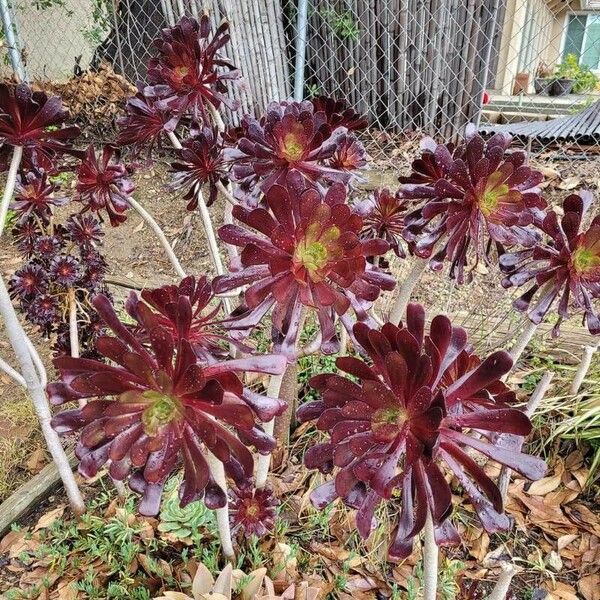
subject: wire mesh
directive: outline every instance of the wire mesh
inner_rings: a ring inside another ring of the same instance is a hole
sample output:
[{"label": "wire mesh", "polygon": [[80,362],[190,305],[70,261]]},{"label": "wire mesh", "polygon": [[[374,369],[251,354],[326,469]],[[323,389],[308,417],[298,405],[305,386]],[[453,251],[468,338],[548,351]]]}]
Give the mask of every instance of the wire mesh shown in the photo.
[{"label": "wire mesh", "polygon": [[[518,139],[533,150],[556,152],[561,158],[574,159],[581,153],[595,153],[600,132],[600,110],[598,80],[600,73],[600,2],[588,0],[309,0],[304,92],[306,97],[324,94],[341,97],[370,118],[372,144],[384,159],[410,135],[426,133],[450,139],[459,135],[467,122],[475,122],[490,133],[498,128],[519,134]],[[234,90],[244,112],[260,113],[268,101],[291,97],[297,0],[13,0],[12,9],[17,37],[30,79],[37,82],[64,82],[90,70],[96,72],[105,63],[130,83],[144,79],[153,41],[163,27],[174,24],[183,14],[196,17],[207,12],[216,23],[228,18],[232,25],[232,40],[228,52],[245,75],[245,83]],[[557,121],[529,136],[527,123]],[[581,120],[565,124],[565,118],[577,116],[587,109]]]}]

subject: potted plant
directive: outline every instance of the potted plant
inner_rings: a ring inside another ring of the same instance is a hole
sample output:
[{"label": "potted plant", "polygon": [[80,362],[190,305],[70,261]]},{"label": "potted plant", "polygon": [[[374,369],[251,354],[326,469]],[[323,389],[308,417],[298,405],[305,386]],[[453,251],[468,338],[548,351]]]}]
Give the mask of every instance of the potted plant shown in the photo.
[{"label": "potted plant", "polygon": [[550,95],[555,96],[563,96],[571,93],[574,84],[578,73],[580,70],[577,57],[573,54],[569,54],[560,65],[559,64],[556,70],[556,77],[551,87]]},{"label": "potted plant", "polygon": [[535,93],[541,95],[549,95],[553,84],[555,80],[552,76],[552,69],[545,61],[540,61],[536,70],[536,73],[534,81],[534,85]]}]

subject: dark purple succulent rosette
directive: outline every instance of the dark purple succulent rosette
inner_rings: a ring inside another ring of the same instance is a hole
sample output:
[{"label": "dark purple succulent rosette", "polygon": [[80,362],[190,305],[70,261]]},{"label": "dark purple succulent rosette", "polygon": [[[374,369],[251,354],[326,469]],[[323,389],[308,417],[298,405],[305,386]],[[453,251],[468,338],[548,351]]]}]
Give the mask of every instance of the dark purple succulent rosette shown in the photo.
[{"label": "dark purple succulent rosette", "polygon": [[185,16],[173,27],[163,29],[160,37],[154,40],[154,46],[158,52],[158,56],[151,58],[148,64],[148,81],[150,85],[143,90],[145,95],[158,101],[158,106],[164,109],[171,109],[180,119],[186,112],[203,119],[208,123],[207,103],[218,109],[223,104],[232,110],[237,110],[238,102],[228,96],[228,83],[239,78],[241,74],[230,61],[221,54],[221,50],[230,40],[228,23],[224,22],[212,33],[209,16],[203,15],[199,21]]},{"label": "dark purple succulent rosette", "polygon": [[[388,188],[375,190],[371,196],[355,205],[354,211],[363,218],[363,228],[360,235],[365,239],[380,238],[386,240],[397,256],[402,258],[406,258],[405,241],[403,237],[407,212],[410,207],[410,202],[402,196],[401,192],[392,193]],[[412,246],[408,246],[411,254],[412,254]]]},{"label": "dark purple succulent rosette", "polygon": [[[92,302],[103,324],[113,335],[98,335],[94,348],[108,362],[79,358],[63,357],[53,360],[61,379],[47,387],[51,403],[58,404],[86,398],[90,401],[83,407],[62,412],[53,417],[52,426],[61,434],[79,432],[76,454],[80,461],[79,470],[85,477],[93,477],[103,465],[109,464],[109,473],[115,480],[128,480],[131,488],[143,495],[139,511],[146,516],[158,513],[163,486],[171,473],[183,462],[184,477],[180,492],[181,505],[202,499],[210,509],[226,505],[226,494],[213,479],[205,458],[207,450],[223,463],[226,475],[243,487],[251,480],[254,462],[247,445],[253,445],[261,454],[273,450],[276,441],[264,432],[259,422],[272,419],[286,408],[279,399],[258,395],[245,389],[238,376],[239,372],[282,373],[286,364],[285,357],[274,355],[255,356],[242,359],[208,363],[199,360],[188,339],[174,336],[152,309],[142,304],[138,306],[139,327],[144,330],[143,337],[120,321],[108,299],[100,294]],[[180,305],[187,304],[180,316],[179,332],[191,329],[192,311],[190,299],[180,295]]]},{"label": "dark purple succulent rosette", "polygon": [[57,156],[66,152],[79,157],[80,153],[72,148],[72,141],[81,133],[77,126],[63,126],[69,115],[63,108],[61,99],[55,96],[49,97],[43,92],[34,92],[26,83],[12,84],[0,83],[0,138],[3,144],[24,147],[22,164],[27,170],[40,169],[51,171],[54,166],[53,162]]},{"label": "dark purple succulent rosette", "polygon": [[23,175],[18,177],[15,186],[15,196],[10,208],[16,212],[19,221],[22,222],[34,215],[46,223],[52,214],[53,207],[65,205],[69,202],[69,198],[56,195],[58,190],[58,186],[49,181],[47,173],[43,170],[39,171],[30,171]]},{"label": "dark purple succulent rosette", "polygon": [[332,129],[342,127],[349,131],[356,131],[365,129],[368,125],[368,119],[356,112],[345,100],[324,96],[319,96],[310,100],[313,106],[315,112],[321,112],[325,114],[328,122]]},{"label": "dark purple succulent rosette", "polygon": [[333,155],[329,160],[327,164],[329,167],[338,170],[353,172],[365,168],[367,164],[367,154],[363,145],[354,134],[342,134],[337,137],[337,147]]},{"label": "dark purple succulent rosette", "polygon": [[174,115],[173,111],[167,107],[161,106],[155,98],[149,97],[144,93],[145,85],[138,81],[137,85],[138,93],[134,96],[128,99],[125,107],[126,115],[116,120],[120,131],[116,142],[118,146],[134,145],[138,152],[146,146],[149,157],[155,145],[161,147],[162,138],[175,130],[179,121],[179,117]]},{"label": "dark purple succulent rosette", "polygon": [[68,217],[65,223],[65,229],[68,231],[70,239],[81,248],[92,248],[102,243],[104,232],[98,220],[91,215],[81,214],[76,214]]},{"label": "dark purple succulent rosette", "polygon": [[402,195],[417,205],[406,217],[405,238],[415,243],[415,254],[423,258],[430,258],[430,267],[441,270],[444,260],[450,261],[450,275],[460,283],[464,281],[469,252],[474,253],[476,260],[485,259],[489,264],[491,249],[496,249],[498,255],[504,254],[504,248],[518,245],[531,247],[539,242],[540,236],[536,228],[543,217],[543,210],[546,206],[538,186],[543,178],[542,173],[534,170],[526,164],[526,152],[509,150],[512,137],[499,133],[486,141],[470,126],[463,142],[458,146],[438,144],[429,137],[422,142],[422,156],[413,163],[413,172],[407,177],[400,177]]},{"label": "dark purple succulent rosette", "polygon": [[600,335],[600,322],[594,302],[600,297],[600,216],[595,216],[587,230],[581,230],[594,197],[589,191],[567,196],[563,203],[563,217],[559,216],[555,211],[548,211],[540,227],[550,240],[533,248],[506,254],[500,258],[500,266],[507,274],[502,283],[504,287],[520,287],[531,282],[531,286],[513,304],[519,311],[526,312],[532,323],[541,324],[558,298],[558,319],[553,329],[553,335],[558,335],[561,322],[570,316],[570,306],[583,313],[583,319],[592,335]]},{"label": "dark purple succulent rosette", "polygon": [[90,146],[77,171],[76,199],[84,205],[82,212],[91,211],[96,213],[102,221],[102,211],[106,211],[110,222],[113,227],[122,224],[127,218],[125,212],[129,206],[128,199],[135,187],[124,164],[120,162],[118,150],[111,146],[104,146],[100,155],[97,154],[93,146]]},{"label": "dark purple succulent rosette", "polygon": [[[140,321],[139,308],[141,303],[153,310],[158,323],[171,332],[175,338],[184,338],[190,343],[198,357],[209,362],[227,357],[229,353],[229,344],[239,345],[240,349],[246,352],[250,352],[249,348],[238,343],[230,338],[225,330],[221,303],[210,305],[215,299],[211,284],[207,278],[187,276],[178,285],[168,285],[152,290],[143,290],[139,297],[132,291],[126,303],[126,310],[133,319]],[[191,308],[191,321],[187,312]],[[143,328],[139,332],[143,336]]]},{"label": "dark purple succulent rosette", "polygon": [[187,210],[196,210],[198,206],[198,194],[206,184],[210,188],[206,205],[211,206],[216,199],[219,192],[217,185],[220,181],[225,186],[229,181],[229,167],[224,155],[224,144],[217,130],[210,127],[201,127],[192,131],[190,136],[182,142],[182,148],[177,151],[178,160],[170,165],[175,174],[171,186],[176,189],[187,189],[183,199],[188,200]]},{"label": "dark purple succulent rosette", "polygon": [[532,424],[523,412],[510,406],[515,397],[500,380],[510,369],[513,361],[505,351],[495,352],[482,361],[471,354],[465,329],[453,326],[447,317],[439,315],[434,318],[427,334],[424,307],[410,303],[407,313],[406,325],[397,327],[387,322],[379,331],[358,322],[353,329],[355,337],[369,359],[369,363],[354,357],[339,357],[335,364],[346,375],[320,374],[311,379],[311,385],[321,393],[321,399],[301,406],[298,411],[299,421],[316,421],[317,428],[329,435],[329,439],[308,449],[303,460],[308,468],[336,474],[332,479],[314,490],[310,498],[319,510],[337,498],[357,510],[356,521],[360,535],[367,538],[375,526],[374,512],[380,503],[401,499],[402,505],[389,550],[390,560],[401,560],[411,554],[414,537],[423,529],[428,511],[432,514],[437,545],[457,544],[459,534],[448,519],[452,512],[451,491],[441,467],[445,465],[459,481],[486,531],[492,532],[507,528],[510,521],[504,516],[500,491],[469,453],[473,450],[532,479],[543,477],[546,467],[541,459],[501,448],[496,442],[500,433],[528,435]]},{"label": "dark purple succulent rosette", "polygon": [[389,250],[389,243],[379,239],[362,240],[358,237],[363,225],[361,217],[354,213],[346,202],[346,191],[343,185],[334,185],[324,194],[314,189],[306,189],[301,176],[291,174],[286,186],[274,185],[266,195],[266,208],[247,209],[241,206],[234,207],[233,216],[245,226],[227,225],[219,229],[219,236],[224,242],[241,247],[239,264],[232,265],[231,273],[215,278],[213,285],[217,295],[248,284],[244,297],[247,310],[231,321],[230,327],[240,329],[250,329],[257,326],[270,309],[277,348],[288,356],[294,355],[303,307],[316,311],[322,337],[321,350],[326,353],[336,352],[339,347],[336,331],[336,317],[343,315],[352,308],[361,320],[368,319],[367,309],[383,290],[392,290],[396,280],[367,263],[367,258],[384,254]]},{"label": "dark purple succulent rosette", "polygon": [[336,153],[349,139],[357,143],[351,148],[346,149],[352,153],[352,158],[360,162],[364,157],[364,149],[358,141],[348,136],[345,129],[340,125],[332,127],[325,112],[315,110],[312,101],[297,102],[273,102],[268,105],[265,118],[258,120],[247,116],[244,123],[243,136],[228,154],[233,163],[232,175],[243,191],[249,195],[248,201],[257,202],[261,194],[266,194],[275,184],[284,185],[290,173],[298,173],[305,179],[305,185],[320,187],[337,183],[347,184],[352,179],[352,172],[336,163]]},{"label": "dark purple succulent rosette", "polygon": [[251,536],[262,537],[273,529],[277,512],[277,507],[280,503],[269,488],[256,489],[250,486],[242,488],[230,489],[230,500],[229,504],[231,529],[233,534],[242,533],[247,537]]}]

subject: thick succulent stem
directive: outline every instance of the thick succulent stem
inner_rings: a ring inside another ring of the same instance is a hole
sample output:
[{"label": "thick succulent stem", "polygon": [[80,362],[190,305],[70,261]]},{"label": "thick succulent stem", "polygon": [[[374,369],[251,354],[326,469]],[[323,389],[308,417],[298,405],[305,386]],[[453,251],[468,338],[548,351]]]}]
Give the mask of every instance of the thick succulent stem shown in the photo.
[{"label": "thick succulent stem", "polygon": [[284,373],[278,396],[287,403],[286,411],[281,415],[276,417],[273,434],[279,446],[288,446],[290,431],[296,422],[295,416],[297,407],[298,395],[298,366],[296,360],[288,365]]},{"label": "thick succulent stem", "polygon": [[77,514],[81,514],[86,511],[84,501],[76,482],[67,457],[62,446],[58,435],[51,426],[51,414],[46,394],[35,367],[27,344],[25,340],[26,334],[19,322],[3,280],[0,277],[0,314],[4,322],[7,335],[17,358],[27,390],[32,400],[49,451],[54,461],[64,485],[65,490],[73,511]]},{"label": "thick succulent stem", "polygon": [[24,388],[28,386],[21,374],[11,367],[7,362],[0,358],[0,371],[2,371],[15,381],[19,385]]},{"label": "thick succulent stem", "polygon": [[[228,503],[223,507],[215,510],[216,514],[218,529],[223,553],[227,560],[233,562],[235,558],[231,534]],[[206,450],[205,457],[209,467],[212,476],[214,480],[223,490],[227,498],[227,484],[223,465],[210,451]]]},{"label": "thick succulent stem", "polygon": [[[68,293],[69,328],[69,339],[71,356],[78,359],[80,356],[79,335],[77,321],[77,305],[75,293],[74,289],[70,289]],[[79,406],[82,407],[86,405],[86,400],[80,398],[79,402]]]},{"label": "thick succulent stem", "polygon": [[[531,418],[541,403],[547,391],[554,376],[554,372],[548,371],[543,375],[535,389],[531,395],[524,411],[527,416]],[[502,466],[498,480],[498,487],[504,504],[506,501],[512,470],[506,466]],[[514,439],[519,436],[509,436]]]},{"label": "thick succulent stem", "polygon": [[525,326],[515,343],[509,352],[510,355],[513,360],[513,365],[515,367],[522,354],[533,337],[539,325],[534,323],[528,319]]},{"label": "thick succulent stem", "polygon": [[341,325],[340,338],[340,349],[339,354],[341,355],[345,355],[347,350],[348,340],[348,333],[346,329],[343,325]]},{"label": "thick succulent stem", "polygon": [[570,387],[569,394],[574,396],[578,393],[590,367],[593,356],[598,347],[599,346],[591,346],[587,345],[583,347],[583,351],[580,363]]},{"label": "thick succulent stem", "polygon": [[429,259],[415,257],[413,260],[413,265],[411,269],[400,286],[397,287],[394,296],[394,300],[388,321],[397,326],[404,316],[407,307],[410,301],[413,292],[422,275],[428,266]]},{"label": "thick succulent stem", "polygon": [[70,352],[72,357],[77,358],[80,356],[79,339],[77,321],[77,307],[75,295],[75,291],[71,288],[68,293],[69,324],[69,332]]},{"label": "thick succulent stem", "polygon": [[133,198],[128,196],[127,202],[142,218],[146,224],[148,224],[158,238],[169,260],[180,278],[184,278],[186,274],[181,265],[162,229],[146,209]]},{"label": "thick succulent stem", "polygon": [[[255,486],[258,490],[264,488],[266,484],[271,460],[271,454],[265,455],[260,454],[258,457],[257,462],[255,478]],[[285,373],[278,375],[272,375],[267,390],[267,396],[276,398],[280,396],[280,391]],[[263,429],[267,435],[273,435],[274,429],[275,419],[273,419],[263,424]]]},{"label": "thick succulent stem", "polygon": [[[199,190],[197,196],[198,202],[198,206],[208,243],[210,253],[213,264],[218,275],[223,275],[225,272],[210,215],[201,190]],[[222,298],[223,304],[227,313],[231,313],[231,301],[227,298]]]},{"label": "thick succulent stem", "polygon": [[23,146],[14,146],[13,153],[8,173],[1,205],[0,206],[0,236],[1,238],[5,226],[8,210],[14,191],[18,170],[21,162],[23,151]]},{"label": "thick succulent stem", "polygon": [[28,336],[26,336],[25,341],[26,344],[42,386],[44,390],[48,382],[47,373],[39,354]]},{"label": "thick succulent stem", "polygon": [[438,570],[439,550],[434,538],[434,529],[433,520],[429,509],[424,529],[423,544],[423,600],[436,600],[438,575]]},{"label": "thick succulent stem", "polygon": [[221,181],[217,181],[217,188],[227,201],[232,207],[238,204],[231,192]]},{"label": "thick succulent stem", "polygon": [[487,600],[505,600],[509,590],[512,580],[517,572],[517,568],[511,563],[502,563],[501,570],[497,583],[488,597]]},{"label": "thick succulent stem", "polygon": [[208,107],[214,124],[217,128],[220,133],[224,132],[226,127],[221,115],[217,108],[216,108],[210,103],[208,103]]}]

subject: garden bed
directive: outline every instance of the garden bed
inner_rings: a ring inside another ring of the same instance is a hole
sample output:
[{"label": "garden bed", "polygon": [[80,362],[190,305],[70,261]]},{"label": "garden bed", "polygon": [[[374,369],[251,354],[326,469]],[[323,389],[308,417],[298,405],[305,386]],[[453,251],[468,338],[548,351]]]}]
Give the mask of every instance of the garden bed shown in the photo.
[{"label": "garden bed", "polygon": [[[198,507],[162,519],[174,518],[176,526],[166,531],[163,520],[135,517],[133,498],[119,500],[105,477],[83,488],[93,508],[83,522],[77,526],[60,491],[54,492],[8,534],[0,544],[0,589],[13,589],[9,598],[35,597],[33,590],[49,585],[45,598],[105,598],[104,591],[91,592],[99,586],[111,590],[111,598],[149,598],[163,589],[177,589],[191,579],[198,561],[217,568],[217,533],[209,514]],[[541,590],[551,590],[554,598],[596,600],[600,523],[597,517],[597,485],[582,489],[587,474],[582,455],[573,444],[546,441],[564,411],[557,397],[569,378],[579,342],[567,354],[550,354],[544,343],[533,348],[525,365],[510,380],[521,387],[524,400],[546,366],[558,370],[559,377],[531,445],[549,456],[550,469],[546,478],[530,487],[524,480],[515,479],[509,491],[508,512],[516,522],[512,533],[489,536],[473,523],[471,509],[457,504],[457,521],[468,527],[462,547],[448,553],[441,570],[442,598],[455,597],[461,576],[481,581],[485,590],[497,577],[499,560],[511,555],[523,569],[514,588],[517,598],[540,597]],[[384,538],[378,533],[365,543],[356,534],[351,514],[341,504],[322,514],[311,507],[306,497],[322,476],[307,473],[301,466],[303,451],[317,435],[310,427],[302,426],[295,431],[289,453],[271,480],[281,502],[281,521],[273,537],[259,543],[240,539],[241,565],[246,572],[265,565],[281,590],[302,580],[334,598],[413,598],[419,586],[418,553],[397,567],[385,562]],[[461,316],[463,323],[470,328],[483,349],[496,346],[490,339],[490,322],[510,332],[518,323],[511,314],[508,298],[498,293],[495,273],[480,272],[476,283],[460,289],[431,275],[415,290],[417,300]],[[3,436],[3,498],[43,467],[47,459],[23,392],[0,375],[0,413],[7,411],[9,420]],[[175,245],[183,265],[195,272],[211,272],[202,231],[189,215],[181,217],[181,200],[167,189],[169,174],[159,160],[149,171],[136,177],[137,197],[154,213]],[[107,230],[105,248],[112,270],[109,275],[132,285],[154,286],[175,281],[168,263],[157,250],[151,235],[133,215],[122,227]],[[590,164],[566,166],[544,161],[550,181],[545,196],[559,199],[567,189],[598,178]],[[333,368],[332,357],[302,359],[299,381],[305,386],[310,374]],[[395,184],[395,170],[373,167],[363,188]],[[0,244],[4,277],[17,266],[17,255],[8,238]],[[130,292],[125,287],[112,285],[118,303]],[[407,165],[398,152],[398,172]],[[285,569],[274,562],[274,555],[285,562]],[[490,294],[497,294],[496,302],[490,302]],[[50,351],[43,356],[49,365]],[[293,557],[285,554],[291,546]],[[301,399],[308,389],[300,389]]]}]

